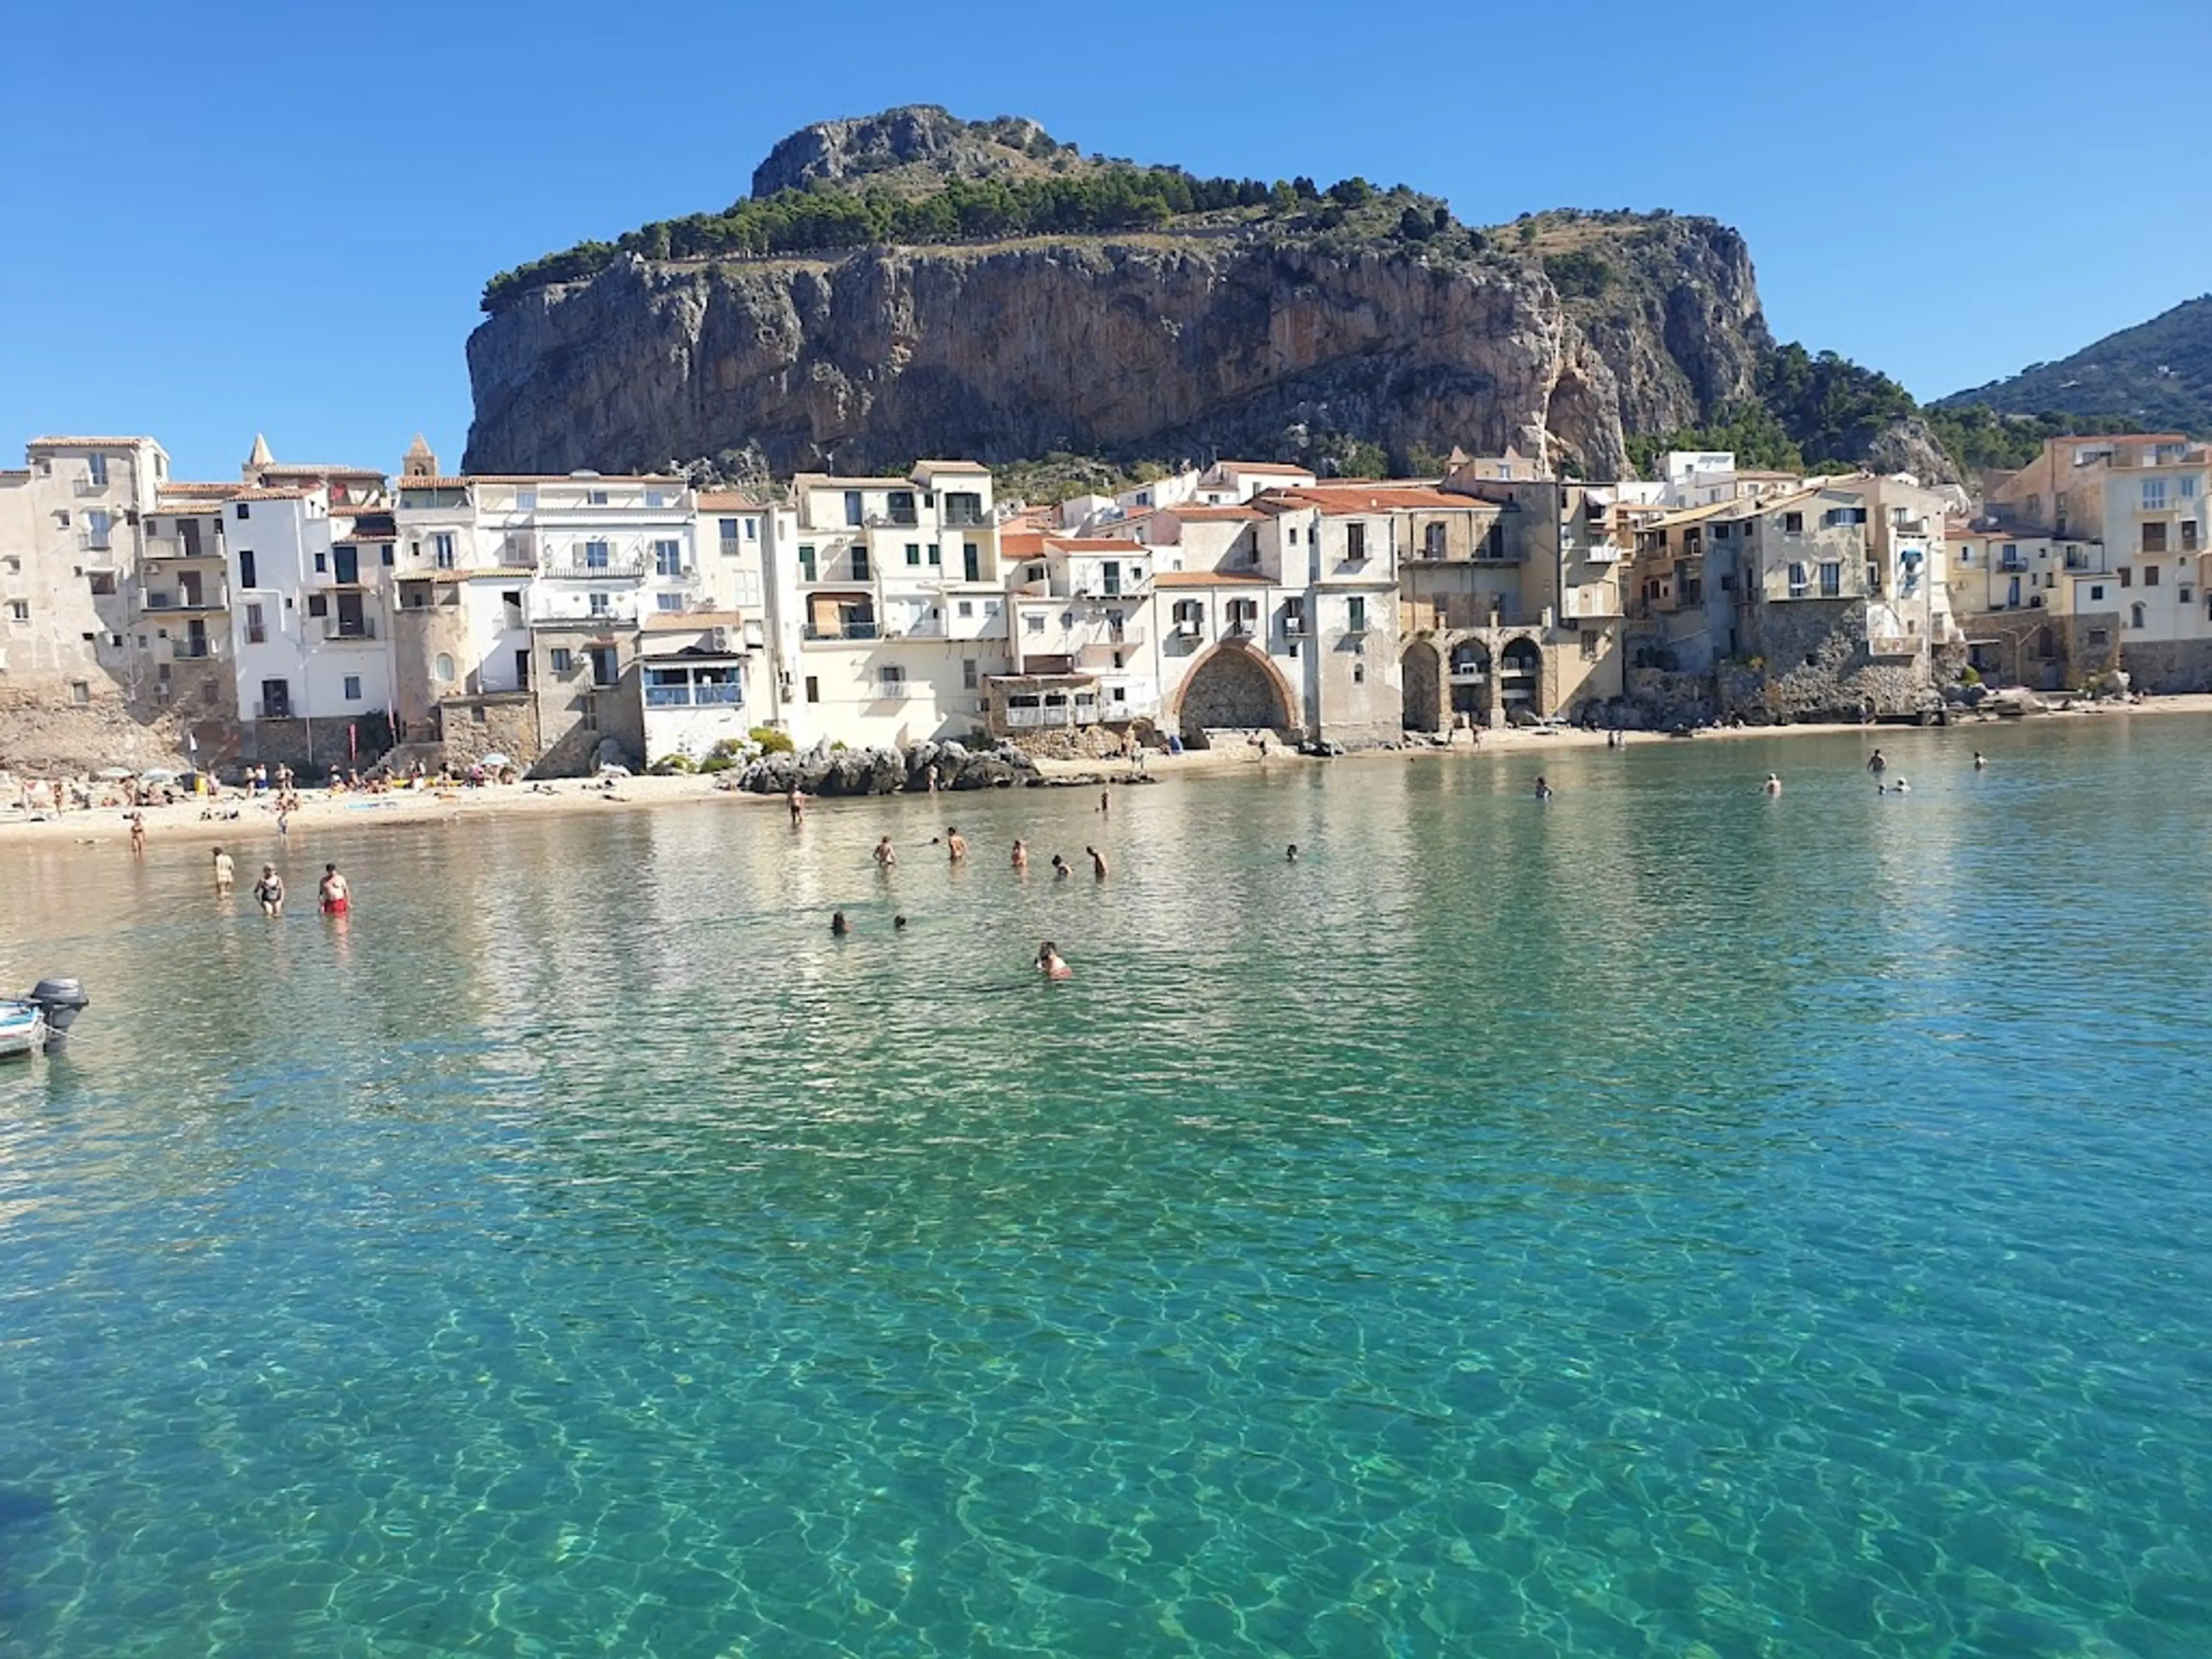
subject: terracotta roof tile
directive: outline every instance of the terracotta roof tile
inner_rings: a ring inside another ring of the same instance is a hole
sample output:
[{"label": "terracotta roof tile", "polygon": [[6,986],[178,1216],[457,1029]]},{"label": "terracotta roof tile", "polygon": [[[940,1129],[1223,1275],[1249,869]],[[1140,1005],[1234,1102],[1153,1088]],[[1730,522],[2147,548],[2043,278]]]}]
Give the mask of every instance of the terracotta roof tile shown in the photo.
[{"label": "terracotta roof tile", "polygon": [[1171,514],[1180,520],[1188,523],[1246,521],[1258,520],[1266,516],[1259,509],[1245,505],[1185,505],[1156,509],[1159,513]]},{"label": "terracotta roof tile", "polygon": [[1155,587],[1200,587],[1268,585],[1269,579],[1263,574],[1214,571],[1157,572],[1152,580]]},{"label": "terracotta roof tile", "polygon": [[1042,539],[1047,549],[1066,551],[1104,550],[1129,552],[1141,550],[1143,545],[1133,538],[1066,537],[1047,535]]},{"label": "terracotta roof tile", "polygon": [[763,504],[749,495],[737,491],[701,491],[696,498],[701,508],[718,510],[760,511]]}]

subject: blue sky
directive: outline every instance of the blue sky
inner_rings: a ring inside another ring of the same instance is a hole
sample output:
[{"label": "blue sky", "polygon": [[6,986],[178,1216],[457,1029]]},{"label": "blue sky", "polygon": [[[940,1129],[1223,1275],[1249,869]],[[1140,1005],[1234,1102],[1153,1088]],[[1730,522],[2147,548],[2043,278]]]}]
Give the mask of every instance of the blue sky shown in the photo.
[{"label": "blue sky", "polygon": [[1231,175],[1367,177],[1436,191],[1474,223],[1550,206],[1666,208],[1720,216],[1746,233],[1777,336],[1844,352],[1932,397],[2054,357],[2212,287],[2212,223],[2182,167],[2205,154],[2192,82],[2212,45],[2212,7],[2119,14],[2049,3],[1712,4],[1677,14],[1605,0],[1577,7],[1246,4],[1060,8],[1022,4],[617,8],[557,0],[261,8],[112,0],[91,14],[59,0],[10,0],[0,19],[0,458],[40,431],[149,431],[168,445],[184,477],[230,477],[258,429],[281,456],[391,467],[418,428],[455,464],[470,416],[464,344],[487,275],[580,239],[733,200],[772,142],[806,121],[926,100],[969,116],[1021,112],[1087,149]]}]

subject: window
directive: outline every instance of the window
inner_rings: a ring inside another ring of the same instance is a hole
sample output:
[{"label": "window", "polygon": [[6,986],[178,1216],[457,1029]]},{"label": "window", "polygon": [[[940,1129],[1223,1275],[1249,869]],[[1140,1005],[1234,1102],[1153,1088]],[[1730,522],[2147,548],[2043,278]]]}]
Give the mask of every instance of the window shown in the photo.
[{"label": "window", "polygon": [[843,496],[844,523],[848,526],[860,526],[864,522],[863,496],[860,491],[845,491]]},{"label": "window", "polygon": [[918,568],[922,562],[921,544],[905,544],[905,561],[908,566]]},{"label": "window", "polygon": [[1288,544],[1294,546],[1298,544],[1299,539],[1299,533],[1298,527],[1295,526],[1286,527],[1286,538]]},{"label": "window", "polygon": [[58,527],[64,529],[70,527],[72,521],[72,516],[70,511],[64,509],[57,512],[55,515]]},{"label": "window", "polygon": [[263,605],[251,602],[246,607],[246,621],[248,643],[252,644],[266,644],[266,630]]},{"label": "window", "polygon": [[617,648],[611,647],[590,647],[586,653],[591,662],[592,682],[596,687],[611,687],[617,684],[620,676]]},{"label": "window", "polygon": [[2151,478],[2142,481],[2142,510],[2148,512],[2159,512],[2166,510],[2167,501],[2166,480],[2163,478]]},{"label": "window", "polygon": [[317,551],[313,558],[313,568],[317,574],[326,574],[328,567],[327,556],[324,552]]},{"label": "window", "polygon": [[2120,587],[2126,589],[2132,586],[2133,569],[2129,567],[2118,567],[2116,572]]},{"label": "window", "polygon": [[588,613],[594,617],[604,617],[611,615],[611,596],[605,592],[594,591],[588,595]]},{"label": "window", "polygon": [[1833,598],[1840,596],[1842,567],[1839,562],[1822,562],[1820,567],[1820,590],[1822,597]]},{"label": "window", "polygon": [[2130,625],[2132,629],[2140,630],[2146,627],[2146,607],[2142,602],[2136,602],[2130,605]]},{"label": "window", "polygon": [[96,487],[105,488],[108,483],[107,457],[96,454],[88,458],[88,470],[90,482]]},{"label": "window", "polygon": [[380,553],[380,564],[384,568],[390,568],[394,565],[395,547],[388,542],[381,546]]},{"label": "window", "polygon": [[682,668],[671,669],[650,668],[646,672],[646,702],[648,707],[688,707],[692,702],[689,670]]},{"label": "window", "polygon": [[2154,564],[2145,566],[2143,572],[2144,586],[2148,587],[2160,585],[2160,568]]},{"label": "window", "polygon": [[851,561],[854,580],[862,581],[870,580],[871,574],[869,556],[866,546],[856,544],[852,550]]},{"label": "window", "polygon": [[811,582],[817,580],[817,562],[816,548],[811,544],[800,544],[797,550],[802,580]]},{"label": "window", "polygon": [[659,509],[665,507],[668,502],[665,491],[649,489],[645,492],[644,498],[645,507],[649,509]]},{"label": "window", "polygon": [[1595,661],[1599,656],[1601,635],[1598,631],[1584,629],[1580,632],[1580,652],[1582,659],[1585,661]]},{"label": "window", "polygon": [[1032,635],[1041,635],[1044,631],[1046,619],[1044,614],[1038,612],[1024,613],[1024,632]]},{"label": "window", "polygon": [[247,521],[250,518],[250,505],[242,501],[234,505],[235,520],[241,522]]},{"label": "window", "polygon": [[877,671],[877,695],[883,699],[903,699],[906,696],[906,671],[902,666],[882,665]]},{"label": "window", "polygon": [[1792,512],[1783,514],[1783,529],[1784,533],[1794,534],[1802,533],[1803,527],[1803,516],[1802,512]]},{"label": "window", "polygon": [[963,659],[962,663],[963,689],[973,691],[979,686],[979,665],[976,659]]},{"label": "window", "polygon": [[534,511],[538,504],[538,491],[533,488],[523,488],[517,491],[517,506],[520,510]]},{"label": "window", "polygon": [[682,594],[665,592],[656,594],[656,610],[661,612],[678,612],[683,610],[685,599]]},{"label": "window", "polygon": [[555,647],[550,651],[550,665],[553,673],[564,675],[571,672],[573,667],[573,655],[571,650],[566,647]]},{"label": "window", "polygon": [[805,678],[804,685],[805,701],[810,704],[819,702],[818,676],[809,675]]},{"label": "window", "polygon": [[1803,562],[1793,562],[1789,564],[1787,570],[1788,594],[1791,597],[1803,597],[1809,592],[1809,577],[1807,566]]},{"label": "window", "polygon": [[591,489],[586,492],[586,504],[594,507],[604,507],[609,504],[609,493],[603,489]]},{"label": "window", "polygon": [[743,520],[743,538],[748,542],[757,540],[758,520],[749,517]]},{"label": "window", "polygon": [[2184,520],[2181,526],[2181,548],[2185,552],[2197,550],[2198,544],[2198,527],[2196,520],[2191,519]]},{"label": "window", "polygon": [[1363,685],[1366,683],[1366,669],[1364,662],[1354,662],[1352,677],[1353,684]]},{"label": "window", "polygon": [[27,601],[16,599],[9,602],[9,620],[17,623],[27,623],[30,618],[30,609]]},{"label": "window", "polygon": [[1365,599],[1360,597],[1353,597],[1347,600],[1347,629],[1353,633],[1364,633],[1368,626]]},{"label": "window", "polygon": [[450,683],[455,677],[455,660],[450,653],[440,653],[435,659],[434,665],[434,677],[439,683]]},{"label": "window", "polygon": [[587,540],[583,544],[583,567],[588,570],[605,570],[611,568],[611,545],[606,540]]},{"label": "window", "polygon": [[359,676],[345,676],[343,681],[343,696],[344,700],[349,702],[360,702],[362,696],[362,680]]},{"label": "window", "polygon": [[662,539],[653,542],[654,567],[656,574],[663,578],[679,577],[683,573],[682,550],[680,542],[672,539]]},{"label": "window", "polygon": [[436,532],[430,537],[434,568],[441,569],[453,569],[456,566],[455,543],[452,532]]},{"label": "window", "polygon": [[1711,537],[1715,541],[1730,539],[1732,532],[1732,526],[1725,521],[1716,523],[1711,526]]},{"label": "window", "polygon": [[[88,579],[91,593],[95,596],[112,596],[118,592],[117,573],[112,570],[95,570],[89,573]],[[169,601],[167,595],[153,595],[149,598],[148,609],[167,608]]]},{"label": "window", "polygon": [[932,543],[927,545],[927,563],[933,567],[941,567],[942,562],[940,544]]},{"label": "window", "polygon": [[88,545],[94,550],[105,550],[109,549],[112,517],[105,511],[93,510],[85,514]]},{"label": "window", "polygon": [[956,615],[962,619],[972,618],[974,611],[973,601],[962,599],[956,603]]},{"label": "window", "polygon": [[2142,527],[2141,551],[2147,553],[2161,553],[2167,550],[2167,525],[2162,521],[2144,524]]},{"label": "window", "polygon": [[2109,633],[2106,629],[2097,628],[2087,630],[2086,643],[2089,648],[2103,648],[2109,645]]},{"label": "window", "polygon": [[1283,612],[1283,630],[1285,635],[1294,637],[1304,635],[1305,628],[1305,606],[1304,598],[1294,596],[1285,599]]},{"label": "window", "polygon": [[307,613],[312,617],[319,617],[326,616],[328,612],[327,596],[319,593],[308,595]]},{"label": "window", "polygon": [[888,495],[889,516],[895,524],[911,525],[916,523],[916,510],[915,493],[911,491],[896,490]]},{"label": "window", "polygon": [[70,683],[70,699],[73,704],[79,706],[88,706],[91,700],[89,683],[82,680],[74,680]]},{"label": "window", "polygon": [[2198,493],[2199,485],[2197,475],[2185,473],[2179,478],[2177,492],[2179,499],[2185,501],[2194,500]]}]

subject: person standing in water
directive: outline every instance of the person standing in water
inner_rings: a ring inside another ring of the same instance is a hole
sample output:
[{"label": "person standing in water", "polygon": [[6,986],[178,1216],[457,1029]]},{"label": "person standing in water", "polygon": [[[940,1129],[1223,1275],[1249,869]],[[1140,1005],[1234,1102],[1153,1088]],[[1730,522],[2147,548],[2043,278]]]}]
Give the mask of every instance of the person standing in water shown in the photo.
[{"label": "person standing in water", "polygon": [[1770,771],[1765,779],[1763,787],[1765,793],[1771,797],[1778,796],[1782,792],[1782,783],[1778,774]]},{"label": "person standing in water", "polygon": [[1973,752],[1972,763],[1974,770],[1980,771],[1987,769],[1988,761],[1982,752],[1978,750]]},{"label": "person standing in water", "polygon": [[890,836],[886,834],[880,838],[873,851],[873,860],[878,868],[886,872],[895,867],[898,862],[896,854]]},{"label": "person standing in water", "polygon": [[955,826],[948,826],[945,839],[945,843],[950,864],[957,864],[964,861],[967,853],[966,842]]},{"label": "person standing in water", "polygon": [[145,830],[142,811],[133,811],[129,818],[131,850],[135,856],[143,856],[145,842]]},{"label": "person standing in water", "polygon": [[1017,873],[1025,873],[1029,866],[1029,857],[1024,842],[1018,837],[1012,843],[1011,857],[1011,866]]},{"label": "person standing in water", "polygon": [[1555,792],[1544,775],[1540,775],[1535,781],[1534,791],[1534,798],[1540,801],[1547,801],[1553,798]]},{"label": "person standing in water", "polygon": [[830,922],[830,930],[834,937],[848,937],[850,933],[850,925],[845,914],[842,909],[834,912]]},{"label": "person standing in water", "polygon": [[1887,762],[1882,751],[1878,747],[1872,751],[1867,763],[1867,771],[1880,779],[1887,770]]},{"label": "person standing in water", "polygon": [[1051,860],[1051,866],[1055,880],[1064,880],[1072,876],[1072,869],[1062,856],[1055,853]]},{"label": "person standing in water", "polygon": [[337,871],[335,864],[326,863],[325,872],[319,884],[319,908],[323,915],[336,917],[344,917],[349,915],[350,904],[349,884]]},{"label": "person standing in water", "polygon": [[803,822],[805,811],[804,799],[798,783],[794,778],[787,793],[787,802],[790,823],[794,829],[799,827]]},{"label": "person standing in water", "polygon": [[264,863],[261,875],[254,888],[254,896],[264,916],[271,920],[280,918],[284,897],[284,885],[273,864]]},{"label": "person standing in water", "polygon": [[234,860],[218,846],[213,851],[213,873],[216,893],[219,896],[228,896],[233,891],[234,884]]},{"label": "person standing in water", "polygon": [[1092,861],[1095,878],[1103,881],[1107,878],[1109,872],[1108,862],[1104,855],[1094,847],[1086,846],[1085,851]]},{"label": "person standing in water", "polygon": [[1296,843],[1288,844],[1286,851],[1286,862],[1296,863],[1298,858],[1298,848]]},{"label": "person standing in water", "polygon": [[1072,978],[1072,969],[1058,951],[1055,943],[1048,940],[1040,945],[1036,961],[1036,969],[1049,980],[1057,981]]}]

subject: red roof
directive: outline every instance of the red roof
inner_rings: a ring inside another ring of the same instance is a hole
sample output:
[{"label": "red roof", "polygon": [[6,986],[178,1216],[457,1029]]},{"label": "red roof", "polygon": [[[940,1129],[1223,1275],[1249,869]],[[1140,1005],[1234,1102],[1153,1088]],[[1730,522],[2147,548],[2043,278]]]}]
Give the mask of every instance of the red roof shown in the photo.
[{"label": "red roof", "polygon": [[1047,546],[1054,550],[1066,551],[1103,550],[1127,552],[1140,550],[1142,544],[1132,538],[1070,538],[1047,536],[1043,539]]},{"label": "red roof", "polygon": [[1247,505],[1186,505],[1157,509],[1160,512],[1171,514],[1182,521],[1192,523],[1245,521],[1257,520],[1264,516],[1260,510]]},{"label": "red roof", "polygon": [[1231,586],[1267,585],[1270,579],[1262,574],[1213,571],[1157,572],[1152,579],[1155,587],[1192,587]]}]

